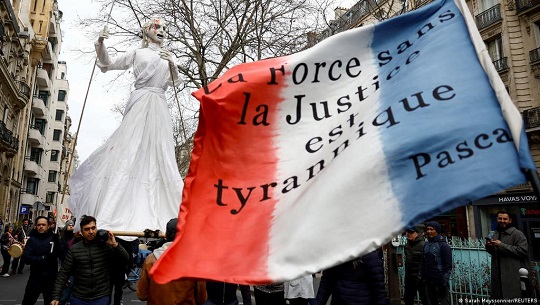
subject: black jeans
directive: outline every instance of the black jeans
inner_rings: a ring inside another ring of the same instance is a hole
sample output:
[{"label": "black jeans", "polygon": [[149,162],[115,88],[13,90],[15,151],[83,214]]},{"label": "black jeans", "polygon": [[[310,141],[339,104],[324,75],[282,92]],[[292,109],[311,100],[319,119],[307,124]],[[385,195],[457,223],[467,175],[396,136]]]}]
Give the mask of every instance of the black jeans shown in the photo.
[{"label": "black jeans", "polygon": [[1,272],[0,274],[2,275],[8,273],[9,269],[10,262],[11,260],[11,256],[7,250],[4,250],[2,247],[1,251],[2,257],[4,262],[2,268]]},{"label": "black jeans", "polygon": [[44,304],[50,304],[52,301],[52,294],[55,278],[32,277],[28,280],[21,305],[34,305],[37,301],[40,294],[44,294],[43,295]]},{"label": "black jeans", "polygon": [[424,305],[450,305],[449,294],[449,287],[441,285],[438,283],[428,282],[424,281],[423,286],[424,288],[421,293],[424,293],[425,297],[426,303],[423,302]]},{"label": "black jeans", "polygon": [[404,301],[405,305],[414,305],[415,303],[414,301],[417,295],[417,292],[421,292],[419,294],[422,304],[427,304],[427,300],[425,298],[425,293],[422,293],[422,285],[417,275],[407,276],[406,274],[405,278],[404,299]]}]

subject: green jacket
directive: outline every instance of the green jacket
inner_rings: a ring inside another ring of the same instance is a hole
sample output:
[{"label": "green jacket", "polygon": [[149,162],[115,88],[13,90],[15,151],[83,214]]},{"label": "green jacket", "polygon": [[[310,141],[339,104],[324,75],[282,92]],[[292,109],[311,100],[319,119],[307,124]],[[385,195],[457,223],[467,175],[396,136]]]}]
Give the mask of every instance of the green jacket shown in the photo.
[{"label": "green jacket", "polygon": [[80,299],[87,300],[91,300],[106,296],[110,294],[110,272],[113,263],[122,260],[127,264],[129,256],[125,249],[119,245],[114,248],[110,246],[96,242],[90,242],[82,241],[75,244],[69,251],[58,274],[54,287],[53,294],[53,300],[59,300],[62,292],[66,285],[70,276],[74,276],[73,296]]}]

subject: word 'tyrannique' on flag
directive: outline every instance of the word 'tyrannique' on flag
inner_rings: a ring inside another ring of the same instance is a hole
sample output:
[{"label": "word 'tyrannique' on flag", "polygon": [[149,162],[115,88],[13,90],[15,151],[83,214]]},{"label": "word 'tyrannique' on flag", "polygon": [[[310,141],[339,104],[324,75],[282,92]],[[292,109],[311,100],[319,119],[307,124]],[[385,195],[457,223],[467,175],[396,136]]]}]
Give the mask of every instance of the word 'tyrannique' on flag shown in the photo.
[{"label": "word 'tyrannique' on flag", "polygon": [[156,281],[163,282],[185,277],[253,284],[290,280],[307,273],[312,273],[358,256],[384,244],[407,227],[433,216],[526,181],[523,169],[535,169],[524,134],[521,116],[511,101],[491,62],[464,1],[437,1],[417,10],[377,24],[351,30],[334,36],[305,51],[288,56],[238,65],[210,84],[193,94],[201,103],[200,118],[189,173],[186,179],[176,240],[154,267],[152,274]]}]

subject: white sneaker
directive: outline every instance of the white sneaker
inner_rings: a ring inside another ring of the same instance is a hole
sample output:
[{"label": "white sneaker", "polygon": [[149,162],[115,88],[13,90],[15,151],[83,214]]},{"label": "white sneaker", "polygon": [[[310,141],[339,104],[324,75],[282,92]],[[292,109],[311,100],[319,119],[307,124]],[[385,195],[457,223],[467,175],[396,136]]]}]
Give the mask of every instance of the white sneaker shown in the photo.
[{"label": "white sneaker", "polygon": [[6,273],[1,276],[5,278],[6,278],[10,276],[9,273]]}]

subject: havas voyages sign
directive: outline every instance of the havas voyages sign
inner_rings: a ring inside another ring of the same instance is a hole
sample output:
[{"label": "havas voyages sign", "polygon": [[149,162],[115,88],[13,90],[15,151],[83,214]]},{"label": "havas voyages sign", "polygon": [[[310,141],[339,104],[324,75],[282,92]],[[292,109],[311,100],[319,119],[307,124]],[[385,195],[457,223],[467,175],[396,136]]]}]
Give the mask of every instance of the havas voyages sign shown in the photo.
[{"label": "havas voyages sign", "polygon": [[189,173],[186,179],[180,215],[179,235],[151,273],[159,283],[182,277],[204,278],[236,283],[260,283],[293,279],[307,273],[313,273],[379,247],[407,227],[432,216],[525,181],[521,168],[534,168],[524,135],[520,115],[510,100],[492,65],[471,16],[460,11],[467,8],[463,2],[438,1],[418,10],[375,25],[351,30],[332,37],[310,49],[288,56],[239,65],[231,69],[214,82],[194,93],[201,103],[201,114]]}]

